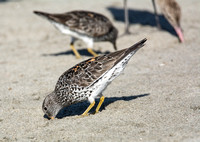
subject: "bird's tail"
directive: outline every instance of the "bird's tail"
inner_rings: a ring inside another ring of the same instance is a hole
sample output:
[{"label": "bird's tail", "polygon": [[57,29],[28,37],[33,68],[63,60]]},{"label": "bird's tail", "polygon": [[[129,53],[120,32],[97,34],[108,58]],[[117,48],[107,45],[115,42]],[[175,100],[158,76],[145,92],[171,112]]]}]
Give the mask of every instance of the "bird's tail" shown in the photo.
[{"label": "bird's tail", "polygon": [[120,59],[119,57],[115,63],[115,65],[125,58],[130,54],[134,55],[137,51],[138,50],[142,47],[144,46],[144,44],[147,40],[145,37],[144,39],[135,44],[128,48],[124,49],[121,50],[110,54],[114,54],[111,56],[120,56]]},{"label": "bird's tail", "polygon": [[136,52],[137,50],[144,46],[144,44],[147,40],[145,37],[144,39],[138,42],[130,47],[126,50],[125,56],[130,53],[134,51]]},{"label": "bird's tail", "polygon": [[50,19],[50,16],[51,14],[39,11],[33,11],[33,13],[35,13],[37,15],[41,16],[45,18]]}]

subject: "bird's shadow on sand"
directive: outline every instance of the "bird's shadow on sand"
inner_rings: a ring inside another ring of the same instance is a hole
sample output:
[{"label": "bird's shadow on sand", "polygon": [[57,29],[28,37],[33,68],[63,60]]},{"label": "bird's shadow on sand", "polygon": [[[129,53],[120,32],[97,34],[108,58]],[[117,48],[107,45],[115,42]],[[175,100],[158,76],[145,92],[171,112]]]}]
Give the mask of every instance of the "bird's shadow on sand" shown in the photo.
[{"label": "bird's shadow on sand", "polygon": [[[60,111],[56,117],[57,118],[59,119],[70,116],[81,115],[87,108],[90,104],[86,101],[85,102],[81,102],[81,103],[74,104],[65,108]],[[100,111],[104,110],[107,106],[117,101],[123,100],[124,101],[130,101],[138,98],[143,97],[150,95],[150,94],[146,93],[148,94],[143,94],[132,96],[113,97],[106,97],[105,100],[100,109]],[[90,110],[91,113],[94,112],[99,102],[99,99],[95,100],[95,102],[96,102],[94,107]],[[47,118],[46,116],[43,117]]]},{"label": "bird's shadow on sand", "polygon": [[[148,11],[132,9],[130,9],[128,10],[129,14],[129,18],[128,16],[130,26],[132,24],[139,24],[145,26],[149,25],[147,26],[157,27],[155,19],[155,14]],[[125,22],[124,13],[124,9],[122,8],[111,7],[107,7],[108,11],[110,11],[113,16],[113,17],[116,21]],[[165,18],[163,15],[158,15],[159,17],[160,25],[162,29],[163,30],[164,30],[175,36],[177,36],[175,30],[173,28]]]},{"label": "bird's shadow on sand", "polygon": [[[71,49],[66,51],[56,53],[46,54],[42,54],[42,56],[57,56],[70,55],[74,55],[73,51]],[[76,50],[80,53],[81,56],[87,56],[92,57],[94,56],[90,54],[87,50],[88,49],[78,49],[80,50]],[[108,54],[111,52],[108,51],[104,52],[93,50],[93,51],[99,55],[102,54]]]},{"label": "bird's shadow on sand", "polygon": [[0,0],[0,3],[9,2],[20,2],[22,0]]}]

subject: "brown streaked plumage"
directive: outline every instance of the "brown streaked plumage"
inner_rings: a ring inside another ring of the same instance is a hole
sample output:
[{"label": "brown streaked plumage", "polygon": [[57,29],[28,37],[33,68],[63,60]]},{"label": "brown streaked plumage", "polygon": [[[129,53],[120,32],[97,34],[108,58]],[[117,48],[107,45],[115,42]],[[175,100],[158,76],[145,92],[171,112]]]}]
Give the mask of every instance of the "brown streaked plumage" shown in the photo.
[{"label": "brown streaked plumage", "polygon": [[60,76],[53,92],[46,96],[43,103],[42,108],[45,114],[50,118],[54,118],[61,109],[72,104],[88,100],[90,103],[90,105],[86,111],[81,115],[87,115],[90,109],[94,106],[95,102],[95,98],[100,97],[100,102],[97,107],[95,112],[98,112],[100,107],[104,100],[102,93],[111,82],[115,78],[123,71],[131,57],[135,54],[137,50],[144,46],[146,39],[144,39],[129,48],[114,52],[109,54],[91,58],[76,65],[65,72]]},{"label": "brown streaked plumage", "polygon": [[[180,42],[184,42],[184,37],[182,31],[180,22],[181,20],[181,9],[178,3],[174,0],[156,0],[156,1],[159,6],[161,11],[165,17],[175,30],[179,38]],[[155,0],[152,0],[154,7],[155,14],[156,16],[156,21],[159,28],[158,18],[155,4]]]},{"label": "brown streaked plumage", "polygon": [[43,17],[47,19],[58,29],[63,33],[71,36],[72,37],[71,41],[71,45],[72,49],[77,57],[77,58],[81,58],[79,54],[73,46],[74,42],[76,39],[80,39],[84,41],[88,46],[88,51],[95,56],[97,56],[97,54],[91,49],[93,46],[93,42],[104,41],[108,41],[112,43],[115,50],[117,49],[116,45],[116,41],[118,33],[117,29],[115,28],[108,18],[100,14],[94,12],[88,11],[73,11],[60,14],[51,14],[43,12],[38,11],[34,11],[34,13]]}]

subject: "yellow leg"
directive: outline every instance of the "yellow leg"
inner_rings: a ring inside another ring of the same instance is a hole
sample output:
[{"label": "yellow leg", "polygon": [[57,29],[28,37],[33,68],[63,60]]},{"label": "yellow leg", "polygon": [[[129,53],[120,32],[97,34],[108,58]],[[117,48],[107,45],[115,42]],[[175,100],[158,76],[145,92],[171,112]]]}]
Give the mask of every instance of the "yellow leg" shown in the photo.
[{"label": "yellow leg", "polygon": [[80,54],[78,52],[74,47],[75,46],[71,45],[70,46],[74,53],[77,59],[78,57],[78,59],[81,58]]},{"label": "yellow leg", "polygon": [[94,102],[89,105],[89,106],[82,115],[83,116],[87,116],[89,111],[90,111],[90,110],[95,104],[95,100]]},{"label": "yellow leg", "polygon": [[87,48],[88,52],[94,56],[94,57],[98,56],[91,48]]},{"label": "yellow leg", "polygon": [[101,106],[104,101],[105,97],[103,96],[101,96],[100,101],[95,111],[95,113],[99,113],[98,112]]}]

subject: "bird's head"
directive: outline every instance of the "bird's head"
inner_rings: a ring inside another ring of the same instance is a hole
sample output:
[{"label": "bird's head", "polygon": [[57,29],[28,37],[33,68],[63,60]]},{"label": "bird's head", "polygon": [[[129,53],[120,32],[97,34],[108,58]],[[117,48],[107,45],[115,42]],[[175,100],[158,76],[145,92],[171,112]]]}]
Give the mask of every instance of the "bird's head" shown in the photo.
[{"label": "bird's head", "polygon": [[180,43],[181,42],[184,42],[184,37],[180,22],[181,20],[181,8],[176,1],[171,1],[168,6],[169,6],[169,8],[170,10],[164,14],[166,18],[175,30],[175,31],[177,34],[179,38]]},{"label": "bird's head", "polygon": [[49,118],[54,119],[58,113],[62,108],[62,107],[59,103],[57,99],[56,99],[57,97],[55,93],[56,92],[53,92],[48,95],[46,97],[43,102],[42,109],[43,111]]}]

